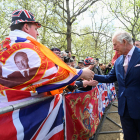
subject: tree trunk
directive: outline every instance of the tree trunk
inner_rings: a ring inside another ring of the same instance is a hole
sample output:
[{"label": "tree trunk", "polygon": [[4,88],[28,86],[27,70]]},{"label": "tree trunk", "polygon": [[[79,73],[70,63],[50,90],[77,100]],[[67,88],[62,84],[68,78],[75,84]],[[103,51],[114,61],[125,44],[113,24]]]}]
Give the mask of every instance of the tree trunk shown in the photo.
[{"label": "tree trunk", "polygon": [[71,53],[71,25],[67,23],[67,51],[70,51]]},{"label": "tree trunk", "polygon": [[72,29],[71,24],[71,23],[70,19],[71,21],[70,16],[69,4],[69,0],[66,0],[67,14],[67,51],[70,51],[71,53],[71,27]]}]

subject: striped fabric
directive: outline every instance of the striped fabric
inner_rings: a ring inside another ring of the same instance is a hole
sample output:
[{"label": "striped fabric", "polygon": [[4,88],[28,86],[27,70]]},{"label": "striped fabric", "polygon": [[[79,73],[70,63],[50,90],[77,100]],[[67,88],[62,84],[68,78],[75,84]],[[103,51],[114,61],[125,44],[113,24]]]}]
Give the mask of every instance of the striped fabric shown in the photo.
[{"label": "striped fabric", "polygon": [[43,102],[28,106],[24,108],[20,109],[10,112],[0,115],[0,131],[1,129],[0,135],[0,139],[3,140],[45,140],[43,139],[50,140],[54,140],[58,139],[63,140],[64,138],[63,119],[63,114],[62,99],[62,95],[56,95],[52,97]]}]

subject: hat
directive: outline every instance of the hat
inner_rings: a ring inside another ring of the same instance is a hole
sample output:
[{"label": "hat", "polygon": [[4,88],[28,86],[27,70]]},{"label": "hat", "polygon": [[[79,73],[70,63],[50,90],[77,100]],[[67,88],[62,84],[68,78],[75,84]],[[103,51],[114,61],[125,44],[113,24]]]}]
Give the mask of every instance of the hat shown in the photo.
[{"label": "hat", "polygon": [[15,10],[12,14],[12,24],[11,25],[19,24],[20,23],[25,22],[29,22],[36,23],[39,29],[41,26],[41,24],[40,23],[35,21],[34,15],[30,12],[26,10]]},{"label": "hat", "polygon": [[52,48],[49,50],[54,51],[59,51],[60,53],[60,49],[56,48]]},{"label": "hat", "polygon": [[96,58],[97,61],[100,61],[98,60],[100,59]]},{"label": "hat", "polygon": [[86,57],[86,59],[84,61],[84,65],[93,65],[94,63],[94,59],[91,57]]},{"label": "hat", "polygon": [[85,63],[83,62],[85,61],[82,60],[78,61],[78,63]]}]

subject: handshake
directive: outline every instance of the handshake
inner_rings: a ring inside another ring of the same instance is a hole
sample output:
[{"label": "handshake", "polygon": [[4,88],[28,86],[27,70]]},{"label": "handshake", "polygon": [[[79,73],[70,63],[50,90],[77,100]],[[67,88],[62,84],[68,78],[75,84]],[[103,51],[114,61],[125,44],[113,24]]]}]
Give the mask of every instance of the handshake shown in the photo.
[{"label": "handshake", "polygon": [[79,79],[83,79],[83,87],[90,86],[95,86],[99,83],[97,82],[99,81],[93,80],[94,76],[95,73],[91,70],[90,71],[90,67],[86,67],[88,68],[84,68],[83,71],[83,72],[77,80]]},{"label": "handshake", "polygon": [[83,71],[81,75],[78,79],[83,79],[88,81],[93,80],[94,76],[95,73],[91,70],[90,71],[90,67],[88,67],[81,70],[83,70]]}]

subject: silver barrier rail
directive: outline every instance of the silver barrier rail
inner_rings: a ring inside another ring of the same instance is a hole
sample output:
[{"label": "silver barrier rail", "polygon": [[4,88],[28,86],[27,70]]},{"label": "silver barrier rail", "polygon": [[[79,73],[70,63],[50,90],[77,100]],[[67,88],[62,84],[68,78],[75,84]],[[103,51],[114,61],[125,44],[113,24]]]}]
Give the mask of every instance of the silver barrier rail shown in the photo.
[{"label": "silver barrier rail", "polygon": [[19,103],[7,106],[7,107],[0,108],[0,114],[2,114],[12,111],[25,107],[36,103],[44,101],[52,97],[53,96],[49,96],[45,97],[40,97],[32,98],[31,100],[20,102],[22,103]]}]

